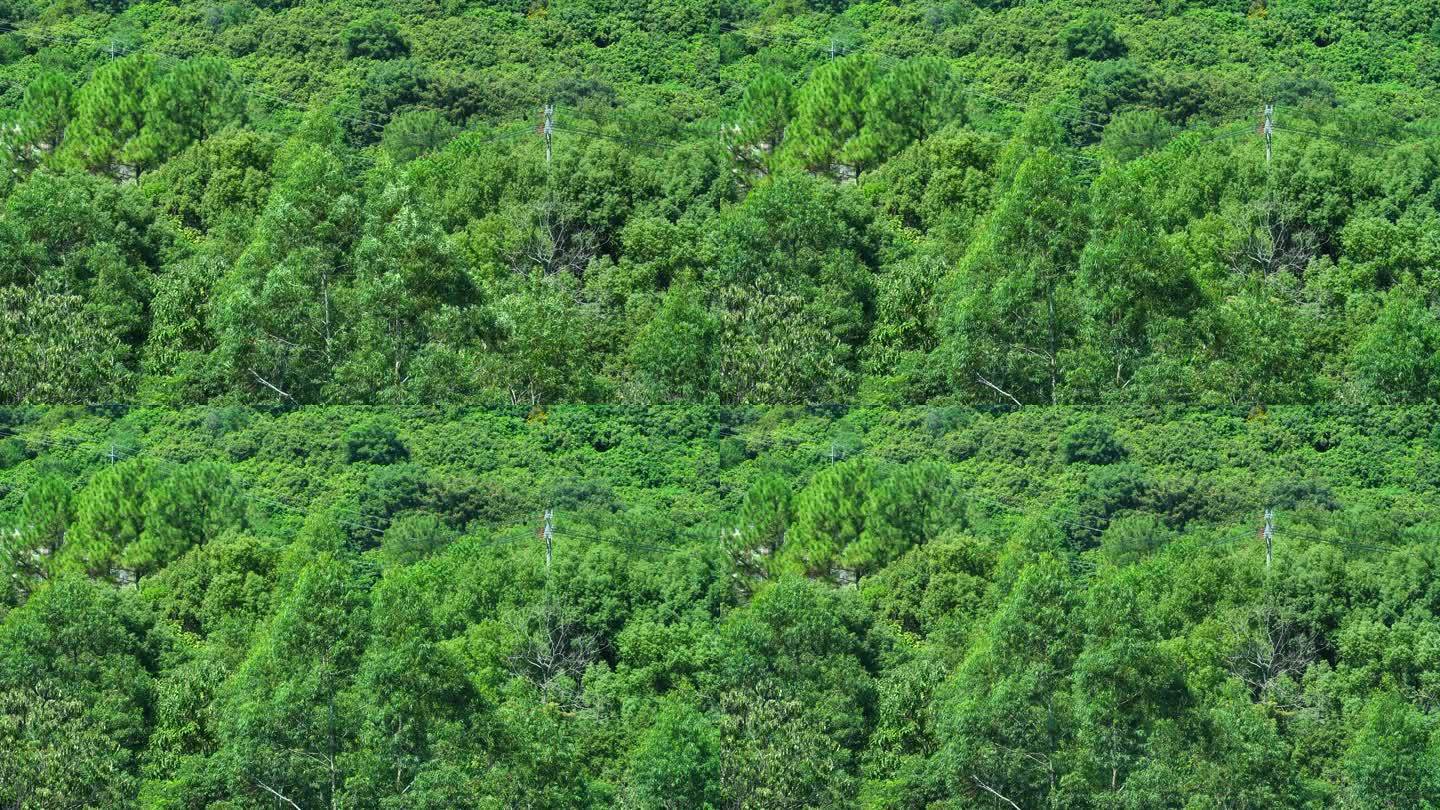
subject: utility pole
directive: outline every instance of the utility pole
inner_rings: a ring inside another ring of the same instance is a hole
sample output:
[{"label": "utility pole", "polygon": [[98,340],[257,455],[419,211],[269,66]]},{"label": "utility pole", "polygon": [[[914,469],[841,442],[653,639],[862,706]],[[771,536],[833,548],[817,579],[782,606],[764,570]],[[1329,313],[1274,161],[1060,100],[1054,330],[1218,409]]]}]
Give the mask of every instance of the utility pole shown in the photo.
[{"label": "utility pole", "polygon": [[547,575],[551,565],[553,549],[553,509],[546,509],[544,515],[544,523],[542,535],[545,545],[545,557]]},{"label": "utility pole", "polygon": [[1272,156],[1273,116],[1274,105],[1268,102],[1264,108],[1263,134],[1265,143],[1266,157],[1267,166],[1270,164]]},{"label": "utility pole", "polygon": [[831,60],[834,60],[836,56],[836,42],[833,36],[830,40],[830,50],[829,52]]},{"label": "utility pole", "polygon": [[544,114],[543,133],[545,144],[547,166],[550,164],[552,155],[552,143],[553,125],[554,107],[553,103],[547,103],[544,108]]},{"label": "utility pole", "polygon": [[1262,533],[1265,544],[1266,554],[1266,566],[1267,570],[1271,567],[1273,552],[1273,521],[1274,513],[1273,508],[1267,508],[1264,513],[1264,526]]},{"label": "utility pole", "polygon": [[108,454],[109,459],[112,466],[115,464],[117,455],[113,442],[110,446]]}]

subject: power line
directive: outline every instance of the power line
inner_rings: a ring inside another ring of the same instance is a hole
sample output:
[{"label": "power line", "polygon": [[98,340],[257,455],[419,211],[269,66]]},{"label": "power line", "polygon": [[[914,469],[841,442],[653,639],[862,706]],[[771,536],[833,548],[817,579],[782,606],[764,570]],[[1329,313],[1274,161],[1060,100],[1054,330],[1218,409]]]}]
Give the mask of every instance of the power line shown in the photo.
[{"label": "power line", "polygon": [[[56,441],[24,435],[4,427],[0,427],[0,435],[12,437],[25,442],[27,446],[33,443],[53,449],[58,449],[68,447],[73,447],[73,445],[65,445]],[[68,483],[72,491],[78,491],[83,487],[84,483],[76,479]]]},{"label": "power line", "polygon": [[[205,55],[184,56],[156,49],[152,47],[113,46],[107,51],[112,59],[123,55],[142,54],[182,63]],[[304,110],[314,109],[314,102],[308,103],[289,97],[259,90],[252,86],[246,88],[250,94],[288,106]],[[48,41],[79,45],[80,41],[70,42],[62,38],[33,31],[33,29],[16,27],[13,23],[0,22],[0,26],[7,26],[10,33],[36,37]],[[331,111],[332,117],[352,123],[374,129],[383,129],[384,124],[365,118],[345,115]],[[235,74],[236,82],[244,84],[253,85],[259,80]],[[357,105],[358,114],[383,117],[385,113],[367,110]],[[232,65],[227,59],[227,66]]]},{"label": "power line", "polygon": [[667,554],[676,551],[677,547],[655,545],[623,540],[607,537],[576,532],[572,530],[561,530],[561,536],[577,537],[589,541],[652,552]]},{"label": "power line", "polygon": [[1391,545],[1378,545],[1370,544],[1343,537],[1327,537],[1317,533],[1300,530],[1290,527],[1276,528],[1277,539],[1292,536],[1340,547],[1350,547],[1372,552],[1385,553],[1395,551],[1398,547]]},{"label": "power line", "polygon": [[579,135],[583,137],[605,139],[628,145],[636,145],[658,149],[672,148],[681,144],[677,142],[662,142],[616,135],[612,135],[596,130],[568,125],[555,124],[553,130]]},{"label": "power line", "polygon": [[[1346,144],[1390,148],[1401,145],[1397,142],[1331,134],[1301,127],[1277,125],[1273,129]],[[960,92],[1019,110],[1036,107],[1035,102],[980,89],[962,81]],[[236,75],[237,82],[249,85],[249,94],[298,109],[313,109],[314,102],[303,102],[291,97],[259,89],[253,86],[259,80]],[[1078,114],[1064,114],[1051,109],[1050,114],[1055,118],[1099,131],[1104,129],[1104,124],[1081,116],[1088,112],[1082,107],[1051,99],[1047,104],[1071,110]],[[674,145],[674,141],[660,141],[614,135],[574,126],[567,128],[574,134],[657,148]],[[774,33],[762,33],[743,27],[744,21],[723,22],[717,29],[717,33],[735,33],[746,37],[788,44],[801,44]],[[329,114],[338,119],[372,129],[382,129],[385,125],[372,117],[384,117],[385,113],[368,110],[357,105],[358,116],[333,111]],[[1,29],[24,36],[75,45],[82,44],[82,35],[74,34],[72,41],[9,22],[0,22]],[[195,58],[150,47],[136,48],[112,46],[108,50],[112,58],[120,54],[143,53],[178,61]],[[883,63],[897,63],[901,58],[874,51],[868,44],[846,45],[844,53],[869,53]],[[796,41],[807,36],[826,36],[815,32],[795,32],[792,36]],[[1096,160],[1076,153],[1075,158],[1091,162]],[[824,50],[817,43],[814,50]],[[952,64],[949,69],[953,77],[954,68]]]},{"label": "power line", "polygon": [[[245,93],[283,105],[306,111],[316,108],[314,102],[306,103],[293,98],[258,89],[256,80],[232,74],[237,84],[243,85]],[[679,145],[671,140],[664,143],[628,137],[616,136],[594,130],[568,126],[555,128],[590,137],[603,138],[627,144],[640,144],[657,148]],[[178,63],[194,57],[185,57],[149,48],[121,48],[111,51],[112,59],[119,55],[146,54]],[[327,114],[334,118],[374,130],[383,130],[387,124],[376,120],[349,115],[333,110],[328,110]],[[524,126],[509,132],[502,131],[481,140],[482,142],[497,141],[528,134],[532,131],[527,122]],[[0,22],[0,26],[9,25],[12,32],[58,42],[67,42],[64,39],[14,27],[13,24]],[[383,118],[386,113],[359,108],[359,112]],[[352,157],[373,162],[375,158],[356,152]],[[26,88],[19,83],[6,81],[12,86],[22,91]]]},{"label": "power line", "polygon": [[[248,488],[253,485],[243,481],[238,481],[242,488],[241,497],[277,506],[283,510],[303,515],[309,514],[312,510],[255,493]],[[152,452],[141,455],[139,451],[131,452],[116,449],[112,443],[108,454],[117,459],[149,459],[159,464],[174,467],[184,466],[183,462],[171,460]],[[367,524],[332,516],[336,523],[378,535],[384,534],[384,530]],[[0,426],[0,432],[27,441],[32,441],[31,437]],[[341,511],[350,513],[362,518],[372,518],[354,510],[342,509]],[[93,440],[75,439],[76,443],[97,445]]]},{"label": "power line", "polygon": [[[962,92],[1018,109],[1027,109],[1036,106],[1034,102],[1017,99],[986,91],[978,90],[967,84]],[[881,63],[888,64],[902,63],[907,59],[876,51],[866,44],[845,45],[843,55],[850,55],[854,53],[868,53]],[[759,34],[740,28],[740,23],[729,23],[731,27],[721,32],[732,32],[774,42],[783,40],[773,34]],[[1094,128],[1103,129],[1103,124],[1072,116],[1064,116],[1053,113],[1058,118]],[[1082,114],[1086,113],[1085,108],[1071,104],[1067,104],[1053,99],[1046,103]],[[824,47],[817,44],[813,49],[823,51]],[[954,75],[954,66],[948,66],[949,71]],[[938,55],[930,55],[934,58],[943,59]]]},{"label": "power line", "polygon": [[[1272,124],[1269,129],[1295,133],[1355,145],[1364,145],[1383,148],[1394,148],[1401,145],[1397,142],[1331,134],[1297,127]],[[989,100],[1019,110],[1029,109],[1037,105],[1031,102],[977,89],[970,85],[962,84],[961,93]],[[1051,110],[1049,114],[1054,118],[1101,131],[1105,125],[1087,118],[1059,113]],[[1049,104],[1064,107],[1082,115],[1088,112],[1082,107],[1050,100]],[[879,62],[893,64],[904,60],[882,53],[874,55]],[[855,46],[851,50],[858,52],[867,52],[863,46]],[[1244,130],[1239,130],[1234,135],[1243,134]],[[949,68],[953,76],[954,66]],[[1175,137],[1186,131],[1182,129]],[[1273,103],[1268,110],[1273,111]],[[1077,154],[1082,159],[1089,159]]]},{"label": "power line", "polygon": [[[581,125],[559,124],[554,129],[585,137],[604,139],[630,146],[664,149],[679,146],[680,142],[667,139],[652,139],[612,134]],[[315,102],[306,102],[257,88],[257,79],[232,74],[237,84],[242,84],[249,95],[301,110],[315,109]],[[1273,129],[1348,144],[1392,148],[1400,145],[1396,142],[1341,136],[1298,127],[1274,125]],[[959,92],[1018,110],[1030,109],[1035,105],[1031,102],[979,89],[968,83],[960,82]],[[136,48],[112,46],[108,51],[113,59],[121,54],[146,54],[179,62],[192,58],[148,47]],[[24,36],[71,44],[81,44],[78,34],[74,42],[7,22],[0,22],[1,29]],[[373,119],[332,110],[327,111],[333,118],[374,130],[383,130],[386,124]],[[1048,114],[1057,119],[1099,131],[1104,130],[1104,124],[1090,119],[1061,113],[1051,109]],[[525,134],[528,130],[522,129],[512,133],[498,133],[485,140],[499,140]],[[893,64],[903,61],[887,54],[872,54],[881,64]],[[1232,133],[1226,133],[1203,139],[1197,143],[1245,134],[1243,127]],[[1098,165],[1100,160],[1076,152],[1068,154],[1078,160]],[[384,117],[385,113],[356,107],[361,114]],[[749,36],[755,34],[732,24],[729,31]],[[1084,113],[1083,108],[1061,103],[1060,106]],[[856,46],[848,51],[869,53],[863,46]],[[1189,129],[1175,133],[1171,140],[1180,137]],[[949,76],[954,76],[954,65],[948,67]],[[21,90],[20,84],[6,81],[11,86]]]},{"label": "power line", "polygon": [[[1242,122],[1238,124],[1229,126],[1229,131],[1225,131],[1192,141],[1195,145],[1222,140],[1243,135],[1255,134],[1254,127],[1248,122]],[[1171,141],[1177,140],[1186,133],[1196,131],[1198,126],[1181,130],[1171,137]]]},{"label": "power line", "polygon": [[[1023,507],[978,494],[968,491],[962,491],[961,497],[995,505],[1017,514],[1026,515],[1032,514]],[[1098,535],[1104,533],[1104,528],[1052,516],[1035,515],[1041,519],[1059,525],[1075,528]]]},{"label": "power line", "polygon": [[596,531],[580,530],[561,524],[555,524],[555,532],[562,536],[571,536],[596,542],[639,548],[645,550],[666,553],[683,550],[681,546],[659,543],[649,543],[606,536]]},{"label": "power line", "polygon": [[[626,548],[665,554],[687,550],[680,545],[629,540],[603,534],[597,530],[561,525],[555,528],[564,536]],[[1398,550],[1395,546],[1370,544],[1343,537],[1331,537],[1286,526],[1279,532],[1282,537],[1294,537],[1344,548],[1350,548],[1384,554]],[[16,431],[10,428],[0,427],[0,434],[47,447],[77,449],[82,445],[100,447],[103,443],[92,440],[65,437],[69,444]],[[308,514],[310,509],[252,492],[250,484],[242,479],[237,481],[241,488],[240,497],[274,506],[298,514]],[[142,456],[139,451],[118,450],[112,443],[106,454],[112,459],[150,459],[161,465],[182,466],[184,464],[150,452]],[[1022,515],[1028,514],[1022,506],[966,491],[961,497],[994,505]],[[1100,534],[1102,528],[1049,515],[1037,514],[1037,518],[1044,521]],[[332,515],[337,524],[379,535],[385,533],[382,528]],[[1237,537],[1224,537],[1194,547],[1202,548],[1236,541]],[[547,527],[552,518],[547,515]],[[499,542],[514,542],[515,538]]]},{"label": "power line", "polygon": [[[292,97],[258,89],[254,86],[260,80],[238,74],[233,76],[238,83],[247,85],[247,92],[252,95],[302,110],[314,109],[316,103],[302,101]],[[133,54],[143,54],[182,63],[205,54],[187,56],[161,50],[150,46],[138,47],[115,46],[108,51],[111,58]],[[376,110],[368,110],[357,105],[357,112],[367,117],[360,117],[329,111],[330,115],[338,119],[376,130],[383,129],[386,124],[374,119],[384,118],[388,113]],[[0,26],[7,26],[10,32],[66,44],[80,44],[78,35],[71,35],[76,41],[72,41],[59,37],[16,26],[12,23],[0,21]],[[628,142],[634,142],[659,147],[668,145],[634,138],[621,139],[604,133],[576,129],[576,133]],[[227,65],[234,65],[227,60]]]},{"label": "power line", "polygon": [[[234,78],[239,83],[247,85],[247,93],[284,105],[307,111],[315,108],[315,101],[305,102],[292,97],[257,89],[258,79],[235,74]],[[205,55],[201,54],[188,56],[165,51],[150,46],[138,47],[114,46],[109,51],[110,58],[116,58],[123,55],[143,54],[178,62],[184,62]],[[338,119],[376,130],[383,129],[386,124],[374,119],[384,118],[388,113],[376,110],[368,110],[357,105],[357,112],[367,117],[347,115],[331,110],[328,114]],[[80,44],[79,35],[71,35],[74,41],[16,26],[12,23],[0,21],[0,26],[8,27],[9,32],[67,44]],[[621,138],[603,133],[575,128],[575,133],[642,144],[662,148],[675,142],[661,143],[633,138]],[[0,33],[8,29],[0,27]],[[234,66],[227,59],[227,65]],[[11,85],[19,88],[20,84]]]},{"label": "power line", "polygon": [[[562,128],[575,134],[608,139],[627,144],[636,143],[654,148],[665,148],[676,143],[623,137],[578,127]],[[313,103],[305,103],[292,98],[257,89],[253,86],[256,80],[236,75],[237,82],[249,85],[248,92],[252,95],[303,110],[313,109]],[[123,54],[142,53],[176,61],[184,61],[193,57],[183,56],[148,47],[141,48],[111,47],[110,54],[112,58]],[[1030,107],[1028,103],[967,87],[962,92],[988,99],[1019,109]],[[375,120],[329,111],[333,118],[377,130],[383,129],[385,124]],[[17,27],[10,23],[2,23],[15,33],[70,44],[76,44],[61,38]],[[1055,113],[1056,118],[1103,130],[1103,125],[1087,120]],[[360,114],[384,118],[384,112],[366,110],[362,107],[357,107]],[[880,53],[876,58],[891,64],[902,60]]]},{"label": "power line", "polygon": [[1290,126],[1282,126],[1277,124],[1273,127],[1276,131],[1287,132],[1331,141],[1350,145],[1369,146],[1385,149],[1400,147],[1400,143],[1389,141],[1382,141],[1329,134],[1324,132]]},{"label": "power line", "polygon": [[[208,56],[204,54],[183,55],[158,49],[151,46],[137,47],[115,46],[112,39],[112,46],[105,50],[113,60],[123,55],[138,54],[150,55],[175,62],[183,62]],[[63,38],[34,31],[34,29],[17,27],[12,23],[0,22],[0,26],[8,26],[11,33],[35,37],[49,41],[79,45],[79,41],[69,42]],[[257,95],[289,105],[309,110],[313,104],[282,95],[253,91]],[[376,116],[384,116],[381,112],[357,108],[359,113]],[[237,81],[254,83],[259,80],[236,75]],[[356,119],[359,123],[378,126],[375,122]],[[227,65],[233,65],[232,61],[227,59]],[[70,35],[76,38],[80,35]]]},{"label": "power line", "polygon": [[1235,533],[1229,536],[1223,536],[1217,539],[1190,545],[1190,547],[1198,549],[1211,547],[1233,543],[1251,536],[1247,528],[1244,533]]},{"label": "power line", "polygon": [[[978,501],[1002,508],[1008,511],[1024,515],[1033,514],[1024,507],[994,498],[978,494],[970,490],[961,490],[957,493],[963,498]],[[1078,529],[1096,534],[1103,534],[1105,528],[1052,516],[1041,516],[1042,519],[1052,523]],[[724,436],[744,436],[737,430],[727,425],[722,425],[716,430]]]},{"label": "power line", "polygon": [[[1083,116],[1089,112],[1084,107],[1051,100],[1045,103],[1051,106],[1047,114],[1056,119],[1102,132],[1106,125]],[[980,89],[962,80],[958,85],[959,92],[972,97],[982,99],[1020,111],[1031,109],[1038,105],[1033,102]],[[889,65],[904,63],[903,59],[886,54],[871,54],[879,64]],[[1068,152],[1068,157],[1097,165],[1102,161],[1077,152]],[[1169,140],[1174,140],[1189,131],[1205,125],[1198,125],[1177,131]],[[1199,142],[1242,134],[1248,130],[1248,125],[1231,134],[1205,139]],[[952,79],[957,72],[953,65],[947,65],[947,73]],[[1061,113],[1052,108],[1057,107],[1072,110],[1077,114]],[[859,53],[868,52],[863,46],[857,46],[849,50]]]}]

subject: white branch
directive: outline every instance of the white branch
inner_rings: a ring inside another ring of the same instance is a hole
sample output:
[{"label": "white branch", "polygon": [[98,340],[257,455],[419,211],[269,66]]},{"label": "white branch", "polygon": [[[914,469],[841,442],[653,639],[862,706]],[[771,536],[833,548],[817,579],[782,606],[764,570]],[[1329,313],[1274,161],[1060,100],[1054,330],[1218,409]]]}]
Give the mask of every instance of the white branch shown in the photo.
[{"label": "white branch", "polygon": [[277,798],[287,803],[295,810],[302,810],[298,804],[269,786],[257,779],[251,779],[258,786],[262,788]]},{"label": "white branch", "polygon": [[989,381],[981,375],[976,373],[977,380],[999,393],[1011,400],[1017,407],[1023,407],[1021,402],[1009,393],[1005,391]]},{"label": "white branch", "polygon": [[1016,810],[1022,809],[1013,801],[1001,794],[993,788],[983,782],[976,776],[972,774],[972,780],[980,787],[1006,803]]},{"label": "white branch", "polygon": [[269,382],[262,377],[252,368],[250,370],[255,379],[264,385],[277,393],[283,397],[292,401],[295,399],[289,394]]}]

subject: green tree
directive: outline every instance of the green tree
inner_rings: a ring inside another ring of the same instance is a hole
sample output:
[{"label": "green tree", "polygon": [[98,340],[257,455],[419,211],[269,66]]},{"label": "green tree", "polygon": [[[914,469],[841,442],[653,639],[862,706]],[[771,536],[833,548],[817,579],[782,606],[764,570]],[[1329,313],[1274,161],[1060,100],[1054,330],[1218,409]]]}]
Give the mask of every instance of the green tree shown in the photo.
[{"label": "green tree", "polygon": [[100,66],[76,94],[74,116],[66,134],[65,151],[87,169],[127,173],[138,177],[155,154],[140,139],[146,120],[146,97],[157,75],[154,58],[146,54],[135,54],[110,61]]},{"label": "green tree", "polygon": [[949,78],[946,66],[937,59],[919,59],[904,61],[874,81],[866,92],[863,104],[863,124],[853,143],[849,144],[844,153],[846,162],[856,166],[857,175],[861,167],[879,165],[936,130],[945,118],[960,118],[962,110],[949,108],[960,103],[960,99],[952,97],[947,91]]},{"label": "green tree", "polygon": [[924,362],[937,343],[940,299],[937,290],[947,268],[942,256],[912,257],[889,267],[876,280],[874,323],[863,351],[863,366],[871,390],[881,382],[893,381],[902,386],[901,401],[916,401],[925,395],[909,386],[921,386],[928,377]]},{"label": "green tree", "polygon": [[719,321],[718,381],[721,398],[733,402],[793,402],[832,401],[844,398],[853,386],[858,349],[865,338],[871,281],[866,262],[876,249],[865,212],[850,194],[823,181],[796,175],[783,175],[756,189],[740,204],[723,213],[712,236],[716,258],[706,277],[712,293],[711,306]]},{"label": "green tree", "polygon": [[1076,590],[1063,563],[1044,552],[1022,568],[1012,588],[992,614],[947,687],[947,697],[942,699],[938,721],[943,742],[935,762],[950,792],[986,802],[999,795],[1020,806],[1043,806],[1056,797],[1063,756],[1074,734],[1074,722],[1066,696],[1071,686],[1070,672],[1077,650],[1074,616]]},{"label": "green tree", "polygon": [[[867,524],[867,501],[877,482],[877,472],[867,459],[854,459],[831,465],[820,472],[795,498],[793,520],[787,532],[780,563],[785,567],[814,576],[830,576],[849,546],[860,543]],[[874,550],[869,554],[858,552],[855,561],[869,563]]]},{"label": "green tree", "polygon": [[573,281],[567,277],[545,278],[536,272],[518,289],[497,301],[497,325],[502,337],[495,351],[480,358],[480,373],[488,388],[510,404],[541,405],[561,400],[584,401],[592,399],[603,382],[596,373],[599,358],[588,350],[588,339],[598,328],[596,313],[577,304]]},{"label": "green tree", "polygon": [[74,110],[74,89],[69,79],[62,73],[47,70],[27,85],[10,132],[5,141],[13,164],[23,170],[31,169],[43,163],[61,147]]},{"label": "green tree", "polygon": [[654,723],[642,734],[630,756],[627,783],[630,792],[626,806],[656,809],[678,807],[703,809],[719,807],[721,803],[720,780],[722,752],[718,730],[707,716],[687,703],[669,703],[656,715]]},{"label": "green tree", "polygon": [[722,656],[716,663],[711,688],[723,713],[720,719],[721,743],[728,756],[722,760],[721,777],[728,803],[738,807],[821,806],[843,803],[855,788],[856,754],[873,714],[874,684],[867,666],[873,652],[869,638],[870,618],[854,596],[805,579],[787,577],[759,593],[749,605],[730,614],[719,631]]},{"label": "green tree", "polygon": [[243,529],[245,525],[244,506],[241,493],[231,479],[227,467],[215,464],[196,464],[176,467],[161,479],[151,484],[143,499],[143,529],[135,542],[123,550],[120,559],[123,566],[140,577],[159,571],[194,545],[202,545],[216,539],[228,531]]},{"label": "green tree", "polygon": [[409,450],[401,440],[394,425],[382,418],[373,418],[351,424],[345,431],[342,438],[345,462],[350,463],[389,464],[407,460],[410,456]]},{"label": "green tree", "polygon": [[750,486],[741,502],[730,538],[730,551],[735,567],[754,578],[767,576],[773,556],[783,548],[793,516],[792,494],[789,483],[782,475],[767,475],[758,479]]},{"label": "green tree", "polygon": [[1389,402],[1415,402],[1428,400],[1440,393],[1440,326],[1414,286],[1402,285],[1392,289],[1386,294],[1383,306],[1371,324],[1360,335],[1352,354],[1357,385],[1370,401]]},{"label": "green tree", "polygon": [[1163,230],[1154,207],[1144,204],[1140,187],[1153,187],[1152,169],[1131,166],[1108,170],[1091,186],[1091,236],[1079,259],[1076,281],[1083,295],[1078,346],[1068,354],[1074,367],[1071,386],[1078,398],[1101,400],[1125,390],[1148,360],[1159,340],[1182,341],[1192,312],[1204,303],[1199,287],[1185,267],[1184,260]]},{"label": "green tree", "polygon": [[863,528],[859,537],[843,550],[841,558],[844,565],[862,575],[881,569],[901,556],[913,546],[925,543],[937,537],[944,529],[954,525],[963,525],[963,512],[946,468],[940,464],[922,463],[902,467],[881,478],[865,493]]},{"label": "green tree", "polygon": [[92,576],[107,578],[132,575],[136,572],[123,564],[128,548],[140,541],[146,525],[146,496],[160,482],[161,476],[152,462],[141,457],[110,464],[98,472],[76,499],[74,523],[62,552],[61,563],[66,569],[84,571]]},{"label": "green tree", "polygon": [[380,144],[381,149],[397,163],[403,164],[429,153],[441,147],[459,134],[459,129],[449,122],[441,112],[427,109],[403,112],[392,117],[385,127]]},{"label": "green tree", "polygon": [[1064,463],[1110,464],[1125,460],[1128,455],[1127,449],[1114,434],[1114,426],[1099,416],[1082,419],[1067,427],[1060,437],[1059,454]]},{"label": "green tree", "polygon": [[873,59],[866,55],[854,55],[831,60],[819,66],[795,95],[793,119],[786,130],[785,145],[790,161],[811,171],[831,173],[839,166],[857,176],[867,167],[871,152],[851,143],[860,136],[865,120],[867,91],[878,76]]},{"label": "green tree", "polygon": [[221,708],[220,747],[214,764],[226,773],[232,793],[265,803],[283,797],[300,806],[331,806],[345,799],[342,792],[347,776],[345,752],[352,749],[360,726],[353,686],[366,639],[367,609],[365,590],[352,567],[322,552],[305,566],[217,700]]},{"label": "green tree", "polygon": [[133,381],[122,361],[127,352],[117,336],[104,330],[84,308],[84,297],[72,294],[51,294],[37,288],[0,287],[0,341],[7,349],[0,353],[0,403],[49,403],[123,399]]},{"label": "green tree", "polygon": [[951,279],[941,345],[937,350],[946,365],[952,386],[973,392],[977,399],[1017,403],[1059,403],[1064,389],[1066,350],[1072,345],[1083,313],[1074,277],[1083,242],[1085,220],[1079,201],[1080,189],[1060,156],[1042,148],[1024,159]]},{"label": "green tree", "polygon": [[637,381],[647,401],[673,401],[692,402],[702,400],[714,390],[718,325],[713,313],[705,306],[703,291],[696,284],[683,282],[671,286],[654,317],[638,332],[630,351],[637,373]]},{"label": "green tree", "polygon": [[254,229],[252,239],[220,285],[215,300],[218,352],[231,372],[233,384],[263,397],[284,402],[316,401],[343,358],[343,336],[351,317],[349,244],[360,220],[359,202],[351,193],[339,161],[319,146],[295,144],[284,160],[285,166]]},{"label": "green tree", "polygon": [[1152,733],[1181,717],[1189,704],[1181,663],[1168,654],[1146,612],[1140,576],[1131,569],[1091,588],[1082,612],[1085,629],[1085,643],[1075,662],[1073,680],[1077,743],[1081,753],[1081,779],[1089,782],[1091,790],[1115,794],[1125,789],[1128,777],[1145,763]]},{"label": "green tree", "polygon": [[1440,797],[1440,747],[1425,715],[1394,693],[1382,692],[1370,698],[1364,709],[1361,728],[1345,752],[1343,762],[1347,802],[1348,806],[1424,810],[1437,806]]},{"label": "green tree", "polygon": [[101,241],[67,258],[72,273],[90,281],[85,309],[101,328],[120,339],[125,348],[123,358],[127,367],[134,367],[134,348],[143,343],[147,327],[146,305],[149,294],[141,270],[130,263],[117,245]]},{"label": "green tree", "polygon": [[421,513],[400,516],[389,524],[380,543],[380,553],[390,565],[409,565],[419,561],[442,549],[454,540],[454,532],[434,515]]},{"label": "green tree", "polygon": [[219,233],[223,225],[248,230],[257,214],[264,208],[271,185],[271,167],[277,152],[277,140],[272,136],[243,129],[233,128],[194,144],[148,175],[142,187],[159,209],[169,213],[182,224],[203,234]]},{"label": "green tree", "polygon": [[371,636],[356,674],[357,709],[363,717],[351,756],[344,757],[354,774],[345,781],[346,791],[361,802],[373,802],[379,807],[445,808],[472,801],[480,778],[475,762],[491,753],[494,737],[492,709],[477,692],[455,648],[436,641],[426,590],[433,585],[428,571],[388,575],[372,592]]},{"label": "green tree", "polygon": [[1113,16],[1101,10],[1093,9],[1084,13],[1061,29],[1060,42],[1067,58],[1072,59],[1080,58],[1098,61],[1118,58],[1126,55],[1127,47],[1116,31]]},{"label": "green tree", "polygon": [[[465,344],[449,345],[456,321],[488,320],[488,314],[481,311],[481,292],[466,272],[459,255],[407,186],[391,186],[368,202],[364,235],[354,247],[352,314],[342,326],[344,341],[336,351],[338,366],[334,372],[339,387],[351,395],[362,392],[366,400],[397,402],[414,401],[416,390],[434,389],[443,382],[422,374],[433,366],[437,354],[443,360],[466,349]],[[475,331],[460,331],[458,337],[476,339]]]},{"label": "green tree", "polygon": [[766,175],[772,174],[776,168],[776,156],[782,148],[793,110],[791,85],[781,72],[767,69],[747,85],[741,96],[729,136],[731,158],[748,173]]},{"label": "green tree", "polygon": [[51,474],[40,478],[27,489],[20,503],[15,527],[0,534],[0,581],[5,584],[0,601],[8,605],[19,605],[53,573],[53,561],[65,544],[74,515],[72,490],[62,476]]},{"label": "green tree", "polygon": [[122,593],[106,584],[67,575],[36,592],[28,602],[0,618],[0,750],[0,800],[18,807],[88,806],[125,806],[135,795],[138,754],[144,744],[153,692],[152,673],[146,668],[156,660],[150,637],[151,620],[132,592]]},{"label": "green tree", "polygon": [[[1125,109],[1147,106],[1160,107],[1164,90],[1163,82],[1150,70],[1130,59],[1112,59],[1091,63],[1079,90],[1083,119],[1094,124],[1105,126],[1115,114]],[[1101,133],[1092,128],[1076,130],[1077,139],[1082,142],[1093,142]]]},{"label": "green tree", "polygon": [[82,701],[57,695],[53,686],[30,686],[0,691],[0,742],[5,742],[7,754],[0,763],[0,800],[15,807],[124,805],[133,794],[133,777],[123,766],[125,751],[117,751],[117,742],[91,720]]},{"label": "green tree", "polygon": [[216,59],[195,59],[182,62],[152,81],[144,96],[143,126],[138,135],[135,152],[147,165],[162,163],[192,144],[206,139],[240,120],[243,110],[240,89],[226,62]]},{"label": "green tree", "polygon": [[[230,669],[247,654],[255,630],[267,618],[276,599],[276,567],[281,548],[278,542],[235,531],[203,545],[194,546],[182,556],[139,584],[141,593],[156,612],[173,626],[206,643],[205,653],[214,653]],[[195,664],[203,669],[208,663],[201,661]]]},{"label": "green tree", "polygon": [[372,12],[357,19],[346,26],[340,38],[346,58],[390,59],[409,55],[409,46],[401,35],[396,17],[392,13]]},{"label": "green tree", "polygon": [[1101,147],[1121,162],[1131,161],[1145,154],[1157,151],[1168,143],[1176,134],[1175,128],[1158,111],[1146,109],[1121,111],[1114,116],[1106,125],[1101,138]]}]

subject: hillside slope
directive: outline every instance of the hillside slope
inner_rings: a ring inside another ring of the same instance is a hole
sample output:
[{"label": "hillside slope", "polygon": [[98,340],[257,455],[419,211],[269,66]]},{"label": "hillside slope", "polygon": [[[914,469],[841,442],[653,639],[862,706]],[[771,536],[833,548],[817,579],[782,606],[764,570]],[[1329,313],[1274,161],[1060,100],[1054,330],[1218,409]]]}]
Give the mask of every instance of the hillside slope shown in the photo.
[{"label": "hillside slope", "polygon": [[[1435,699],[1440,457],[1435,408],[1228,412],[714,409],[689,407],[495,412],[324,408],[275,415],[237,409],[108,412],[40,408],[10,415],[0,429],[0,499],[5,589],[0,602],[0,802],[28,807],[777,807],[1422,807],[1440,797]],[[1273,509],[1270,556],[1260,535],[1264,507]]]},{"label": "hillside slope", "polygon": [[[1435,3],[1029,3],[551,4],[263,2],[43,4],[9,0],[0,9],[0,153],[7,164],[0,194],[0,402],[543,404],[559,402],[872,403],[1419,403],[1440,394],[1440,331],[1436,325],[1439,34]],[[1272,105],[1270,148],[1262,135],[1264,105]]]}]

